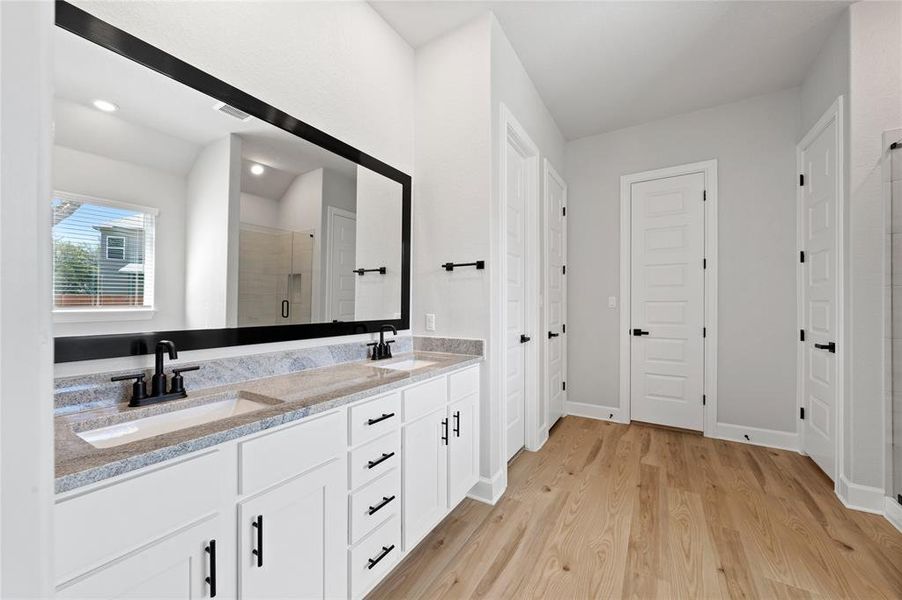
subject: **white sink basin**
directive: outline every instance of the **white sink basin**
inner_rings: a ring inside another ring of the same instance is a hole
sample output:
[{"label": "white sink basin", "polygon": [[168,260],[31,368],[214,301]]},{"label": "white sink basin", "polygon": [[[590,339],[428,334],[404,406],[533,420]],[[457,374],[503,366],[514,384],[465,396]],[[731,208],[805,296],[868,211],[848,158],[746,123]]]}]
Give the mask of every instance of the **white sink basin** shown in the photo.
[{"label": "white sink basin", "polygon": [[392,363],[377,365],[379,368],[395,370],[401,370],[408,371],[436,364],[435,361],[422,360],[416,359],[408,359]]},{"label": "white sink basin", "polygon": [[84,431],[77,433],[80,438],[97,448],[108,448],[223,419],[247,413],[271,406],[272,404],[249,399],[239,394],[234,396],[221,400],[116,424]]}]

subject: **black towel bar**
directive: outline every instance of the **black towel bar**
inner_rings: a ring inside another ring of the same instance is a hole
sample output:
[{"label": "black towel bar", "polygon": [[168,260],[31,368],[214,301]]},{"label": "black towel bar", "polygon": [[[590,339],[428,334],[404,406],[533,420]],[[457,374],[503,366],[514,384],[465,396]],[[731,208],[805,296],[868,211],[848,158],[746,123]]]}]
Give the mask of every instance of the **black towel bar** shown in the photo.
[{"label": "black towel bar", "polygon": [[387,271],[387,269],[384,265],[383,267],[368,269],[359,268],[352,271],[362,277],[366,272],[377,272],[384,275]]},{"label": "black towel bar", "polygon": [[453,271],[455,267],[467,267],[472,266],[476,268],[477,270],[481,270],[485,268],[485,261],[481,260],[476,261],[468,263],[456,263],[448,262],[441,265],[446,271]]}]

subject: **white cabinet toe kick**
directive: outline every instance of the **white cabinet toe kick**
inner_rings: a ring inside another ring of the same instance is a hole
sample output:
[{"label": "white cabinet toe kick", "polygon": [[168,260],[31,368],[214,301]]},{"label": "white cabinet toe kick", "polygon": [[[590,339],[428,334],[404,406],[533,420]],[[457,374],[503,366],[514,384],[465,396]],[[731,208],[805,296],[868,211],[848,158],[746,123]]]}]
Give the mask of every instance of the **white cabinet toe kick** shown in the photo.
[{"label": "white cabinet toe kick", "polygon": [[478,480],[480,365],[473,365],[391,392],[59,495],[55,507],[55,573],[58,598],[152,597],[157,598],[361,598],[369,592],[462,500]]}]

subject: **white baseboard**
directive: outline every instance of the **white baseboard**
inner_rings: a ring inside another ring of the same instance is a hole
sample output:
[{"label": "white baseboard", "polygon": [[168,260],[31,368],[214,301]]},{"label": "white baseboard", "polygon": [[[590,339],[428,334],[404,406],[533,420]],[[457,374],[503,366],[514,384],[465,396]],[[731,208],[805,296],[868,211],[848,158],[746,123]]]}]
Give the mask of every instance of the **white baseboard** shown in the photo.
[{"label": "white baseboard", "polygon": [[576,402],[566,401],[564,404],[564,414],[569,415],[626,424],[628,421],[622,417],[622,412],[619,408]]},{"label": "white baseboard", "polygon": [[467,495],[467,497],[477,501],[492,505],[496,504],[506,490],[507,482],[507,464],[491,478],[480,477],[479,481],[470,491]]},{"label": "white baseboard", "polygon": [[845,507],[852,509],[877,514],[885,515],[885,493],[883,489],[871,486],[867,486],[854,483],[847,480],[844,476],[841,476],[837,482],[836,491],[838,497]]},{"label": "white baseboard", "polygon": [[716,431],[708,435],[708,437],[762,446],[799,452],[800,448],[798,434],[794,432],[787,432],[722,423],[718,423]]},{"label": "white baseboard", "polygon": [[886,496],[884,504],[885,504],[884,516],[902,533],[902,504],[899,504],[897,501],[890,497]]}]

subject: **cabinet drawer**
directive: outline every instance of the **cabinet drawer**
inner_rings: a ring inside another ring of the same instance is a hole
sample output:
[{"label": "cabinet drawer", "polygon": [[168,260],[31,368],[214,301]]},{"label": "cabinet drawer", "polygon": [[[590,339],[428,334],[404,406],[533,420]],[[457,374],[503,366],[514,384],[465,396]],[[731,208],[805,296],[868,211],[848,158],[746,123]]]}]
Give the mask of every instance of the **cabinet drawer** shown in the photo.
[{"label": "cabinet drawer", "polygon": [[368,443],[350,452],[349,461],[349,487],[353,490],[369,482],[399,465],[400,461],[400,433],[396,431]]},{"label": "cabinet drawer", "polygon": [[57,583],[62,583],[158,539],[217,511],[222,497],[222,473],[226,468],[221,452],[213,451],[175,464],[167,466],[82,494],[59,500],[54,507],[55,526],[54,545],[55,574]]},{"label": "cabinet drawer", "polygon": [[441,407],[447,403],[447,381],[445,377],[439,377],[403,391],[403,399],[404,421],[409,422],[429,413]]},{"label": "cabinet drawer", "polygon": [[392,516],[400,513],[401,495],[400,469],[396,468],[384,476],[371,482],[350,496],[349,500],[350,520],[350,542],[354,544],[381,523]]},{"label": "cabinet drawer", "polygon": [[342,454],[346,447],[345,429],[341,412],[334,412],[239,444],[239,485],[241,494],[248,494],[285,480]]},{"label": "cabinet drawer", "polygon": [[462,371],[450,374],[448,378],[449,380],[449,402],[454,402],[468,396],[479,392],[480,387],[479,366],[473,366]]},{"label": "cabinet drawer", "polygon": [[349,418],[349,436],[351,445],[357,445],[376,438],[400,426],[400,393],[396,392],[352,407],[348,410]]},{"label": "cabinet drawer", "polygon": [[392,568],[398,562],[401,551],[400,545],[401,531],[400,520],[396,515],[381,526],[366,539],[349,552],[350,556],[349,565],[351,585],[351,593],[353,598],[360,598],[372,589]]}]

